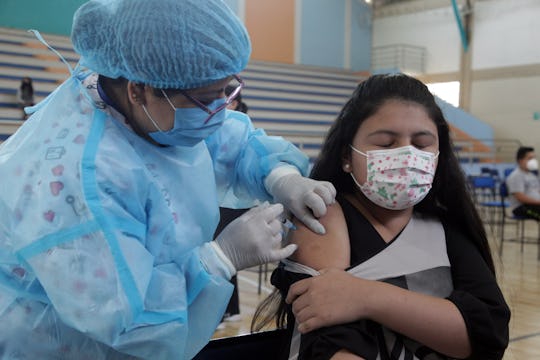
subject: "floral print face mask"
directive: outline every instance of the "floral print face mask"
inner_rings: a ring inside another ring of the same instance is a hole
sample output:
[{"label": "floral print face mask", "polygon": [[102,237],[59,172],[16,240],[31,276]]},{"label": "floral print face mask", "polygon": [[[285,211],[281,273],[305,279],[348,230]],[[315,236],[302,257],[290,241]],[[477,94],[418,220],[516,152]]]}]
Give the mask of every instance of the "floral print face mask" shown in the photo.
[{"label": "floral print face mask", "polygon": [[379,206],[393,210],[402,210],[413,206],[420,202],[428,193],[431,188],[436,168],[436,160],[439,154],[419,150],[413,146],[408,146],[387,150],[375,150],[364,153],[350,145],[352,150],[366,157],[367,161],[367,181],[363,184],[359,184],[352,172],[350,173],[355,183],[366,197]]}]

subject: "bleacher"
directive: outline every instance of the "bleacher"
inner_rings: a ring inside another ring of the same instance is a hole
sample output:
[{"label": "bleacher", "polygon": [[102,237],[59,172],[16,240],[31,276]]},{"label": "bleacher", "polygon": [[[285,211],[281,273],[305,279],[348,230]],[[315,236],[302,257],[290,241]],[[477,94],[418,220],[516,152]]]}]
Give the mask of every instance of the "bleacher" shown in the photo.
[{"label": "bleacher", "polygon": [[[354,73],[350,71],[251,61],[241,75],[247,84],[242,95],[249,108],[249,113],[256,127],[264,128],[268,134],[283,136],[297,145],[312,159],[316,158],[327,130],[336,117],[339,111],[361,79]],[[27,76],[32,77],[37,103],[44,98],[69,76],[66,65],[31,33],[27,31],[0,27],[0,141],[6,138],[22,124],[21,112],[16,103],[16,92],[22,77]],[[55,49],[73,66],[78,62],[78,55],[73,51],[69,37],[42,34],[45,40]]]},{"label": "bleacher", "polygon": [[328,129],[360,80],[354,73],[345,71],[334,71],[327,69],[312,69],[300,66],[251,62],[242,74],[246,82],[246,87],[243,96],[250,109],[249,113],[256,126],[263,128],[270,134],[283,136],[293,142],[312,158],[316,157]]}]

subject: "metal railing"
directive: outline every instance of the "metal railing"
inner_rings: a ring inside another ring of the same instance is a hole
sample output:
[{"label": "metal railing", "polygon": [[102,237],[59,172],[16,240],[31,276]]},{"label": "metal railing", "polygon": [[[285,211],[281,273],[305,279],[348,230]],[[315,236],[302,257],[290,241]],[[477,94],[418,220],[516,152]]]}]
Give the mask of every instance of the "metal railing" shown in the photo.
[{"label": "metal railing", "polygon": [[[469,139],[465,140],[455,139],[453,140],[458,158],[465,163],[475,163],[480,160],[487,163],[510,163],[515,162],[516,151],[522,144],[518,139],[498,139]],[[476,151],[478,141],[489,148],[489,151]]]},{"label": "metal railing", "polygon": [[372,69],[375,70],[397,69],[401,71],[417,74],[421,74],[425,73],[425,69],[426,49],[423,47],[404,44],[396,44],[392,45],[378,46],[372,48]]}]

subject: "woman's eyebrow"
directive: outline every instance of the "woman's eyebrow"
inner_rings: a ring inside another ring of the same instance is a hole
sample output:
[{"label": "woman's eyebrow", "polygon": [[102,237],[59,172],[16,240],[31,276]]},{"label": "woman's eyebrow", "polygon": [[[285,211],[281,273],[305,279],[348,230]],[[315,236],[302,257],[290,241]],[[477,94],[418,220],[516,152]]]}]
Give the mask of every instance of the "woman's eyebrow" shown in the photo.
[{"label": "woman's eyebrow", "polygon": [[426,135],[424,136],[436,137],[436,135],[432,132],[428,130],[423,130],[413,133],[413,137],[422,136]]},{"label": "woman's eyebrow", "polygon": [[372,132],[367,135],[368,137],[380,135],[389,135],[394,136],[398,135],[398,132],[392,130],[386,129],[380,129]]},{"label": "woman's eyebrow", "polygon": [[[388,129],[380,129],[372,132],[367,135],[368,139],[370,137],[381,135],[395,136],[399,136],[400,132]],[[435,133],[432,132],[428,130],[419,130],[421,131],[414,132],[411,137],[425,136],[429,136],[434,138],[436,137]]]}]

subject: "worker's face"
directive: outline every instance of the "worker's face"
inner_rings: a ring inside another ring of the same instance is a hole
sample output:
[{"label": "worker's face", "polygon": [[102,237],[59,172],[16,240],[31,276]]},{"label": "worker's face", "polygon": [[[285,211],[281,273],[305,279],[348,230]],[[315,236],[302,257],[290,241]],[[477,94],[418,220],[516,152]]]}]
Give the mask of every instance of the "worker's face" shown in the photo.
[{"label": "worker's face", "polygon": [[[224,91],[225,86],[230,82],[231,78],[229,77],[204,87],[183,91],[190,96],[188,97],[176,90],[165,90],[166,95],[170,101],[170,103],[163,94],[157,94],[151,87],[145,87],[146,97],[148,100],[146,107],[148,112],[157,123],[159,127],[162,131],[167,131],[173,128],[174,124],[174,120],[175,108],[189,108],[200,107],[191,99],[195,99],[204,105],[209,105],[214,101],[225,96]],[[146,124],[148,132],[153,132],[157,130],[152,122],[147,119]],[[200,112],[206,112],[201,107]]]}]

